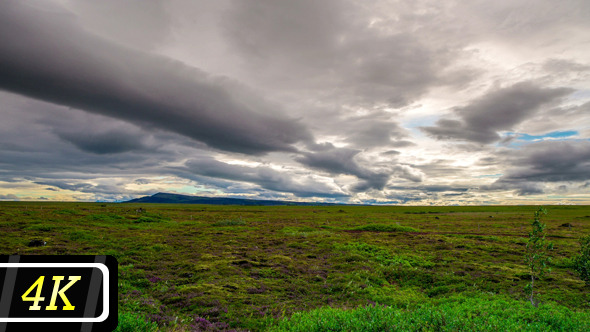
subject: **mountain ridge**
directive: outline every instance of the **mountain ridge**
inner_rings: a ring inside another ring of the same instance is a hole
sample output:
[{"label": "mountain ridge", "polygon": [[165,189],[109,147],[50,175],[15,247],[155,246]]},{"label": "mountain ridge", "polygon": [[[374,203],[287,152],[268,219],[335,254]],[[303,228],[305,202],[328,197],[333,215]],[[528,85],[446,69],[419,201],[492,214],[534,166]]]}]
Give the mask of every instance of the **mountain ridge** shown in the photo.
[{"label": "mountain ridge", "polygon": [[281,206],[288,205],[292,206],[335,205],[347,205],[345,204],[328,203],[316,202],[298,202],[290,201],[268,200],[249,199],[241,198],[217,197],[197,196],[177,194],[167,193],[161,193],[161,192],[150,196],[146,196],[123,202],[124,203],[152,203],[175,204],[201,204],[224,205],[236,205]]}]

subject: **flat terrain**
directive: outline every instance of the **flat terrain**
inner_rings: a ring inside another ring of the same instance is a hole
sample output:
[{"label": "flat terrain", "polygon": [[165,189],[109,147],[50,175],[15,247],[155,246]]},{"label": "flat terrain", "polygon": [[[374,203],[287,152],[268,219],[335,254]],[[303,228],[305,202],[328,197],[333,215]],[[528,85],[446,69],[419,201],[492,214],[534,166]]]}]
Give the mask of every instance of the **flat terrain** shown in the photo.
[{"label": "flat terrain", "polygon": [[[352,308],[369,305],[382,305],[410,308],[425,302],[459,295],[481,294],[525,301],[524,287],[530,278],[524,263],[524,252],[535,206],[441,207],[317,206],[276,207],[152,204],[56,203],[1,202],[0,207],[0,255],[67,254],[114,255],[119,261],[119,314],[138,314],[164,329],[189,330],[199,322],[206,322],[208,330],[231,328],[257,330],[296,312],[305,312],[319,307]],[[590,206],[547,206],[547,239],[553,242],[551,272],[535,285],[540,302],[552,302],[576,311],[590,312],[589,290],[571,269],[569,261],[579,250],[578,239],[590,233]],[[46,246],[28,247],[31,240],[47,241]]]}]

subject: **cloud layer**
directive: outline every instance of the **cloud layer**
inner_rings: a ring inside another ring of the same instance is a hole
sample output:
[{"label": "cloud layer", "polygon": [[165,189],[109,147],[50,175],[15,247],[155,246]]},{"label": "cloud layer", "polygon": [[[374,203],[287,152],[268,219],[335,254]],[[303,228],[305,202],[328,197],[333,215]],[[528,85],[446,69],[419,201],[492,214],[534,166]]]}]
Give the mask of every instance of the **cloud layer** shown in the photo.
[{"label": "cloud layer", "polygon": [[125,120],[147,128],[153,127],[175,132],[205,143],[214,148],[235,152],[259,154],[274,151],[292,151],[294,143],[312,138],[305,127],[281,114],[275,107],[230,79],[210,75],[198,69],[187,66],[177,61],[124,47],[86,32],[72,17],[58,9],[51,11],[44,11],[18,1],[4,1],[0,8],[0,37],[3,41],[0,46],[0,87],[6,90],[58,104]]},{"label": "cloud layer", "polygon": [[0,0],[0,199],[120,200],[161,191],[210,195],[358,203],[432,204],[589,203],[590,117],[590,26],[588,1],[507,1],[311,1],[242,0],[144,1],[139,8],[134,2],[65,0],[32,1]]},{"label": "cloud layer", "polygon": [[531,82],[521,82],[506,88],[501,88],[490,92],[466,106],[454,109],[454,113],[459,116],[459,120],[440,118],[434,126],[420,128],[426,133],[438,139],[453,139],[485,144],[499,141],[501,137],[498,132],[512,130],[514,126],[532,117],[543,107],[574,91],[570,88],[542,88]]}]

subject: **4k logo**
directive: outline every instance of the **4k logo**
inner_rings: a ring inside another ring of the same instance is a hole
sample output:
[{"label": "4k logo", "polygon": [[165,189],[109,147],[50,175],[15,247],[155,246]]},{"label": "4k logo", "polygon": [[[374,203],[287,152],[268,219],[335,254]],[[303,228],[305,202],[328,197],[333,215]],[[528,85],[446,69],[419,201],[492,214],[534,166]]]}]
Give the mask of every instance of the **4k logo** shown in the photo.
[{"label": "4k logo", "polygon": [[[75,306],[71,305],[64,293],[77,281],[81,279],[81,276],[69,276],[70,283],[60,290],[59,289],[60,282],[64,279],[64,276],[54,276],[53,279],[55,282],[51,299],[50,305],[46,307],[46,310],[57,310],[58,308],[55,304],[58,293],[65,304],[62,310],[74,310]],[[45,298],[40,296],[42,289],[45,276],[40,276],[37,280],[22,296],[22,301],[33,301],[34,305],[30,306],[28,310],[40,310],[41,308],[38,304],[40,301],[44,301]],[[35,288],[37,289],[35,297],[28,297],[28,294],[32,292]]]},{"label": "4k logo", "polygon": [[0,256],[0,331],[19,331],[51,328],[61,331],[113,331],[117,325],[117,262],[112,256]]}]

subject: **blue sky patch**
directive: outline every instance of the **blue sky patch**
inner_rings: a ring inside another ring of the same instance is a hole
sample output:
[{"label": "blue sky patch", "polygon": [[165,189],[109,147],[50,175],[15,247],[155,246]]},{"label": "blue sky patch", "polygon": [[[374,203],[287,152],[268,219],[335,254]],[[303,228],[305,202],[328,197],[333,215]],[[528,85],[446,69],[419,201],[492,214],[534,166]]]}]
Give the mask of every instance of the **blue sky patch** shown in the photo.
[{"label": "blue sky patch", "polygon": [[[511,137],[515,137],[504,144],[513,147],[519,147],[528,143],[529,142],[535,142],[547,140],[560,140],[569,139],[574,136],[578,136],[579,132],[574,130],[568,131],[557,131],[551,132],[541,135],[531,135],[523,133],[506,132],[503,136],[506,138]],[[503,145],[500,142],[499,145]]]},{"label": "blue sky patch", "polygon": [[531,141],[535,141],[542,140],[549,138],[554,139],[561,139],[577,135],[580,133],[577,131],[554,131],[556,132],[552,132],[542,135],[535,135],[521,134],[517,134],[519,140]]}]

